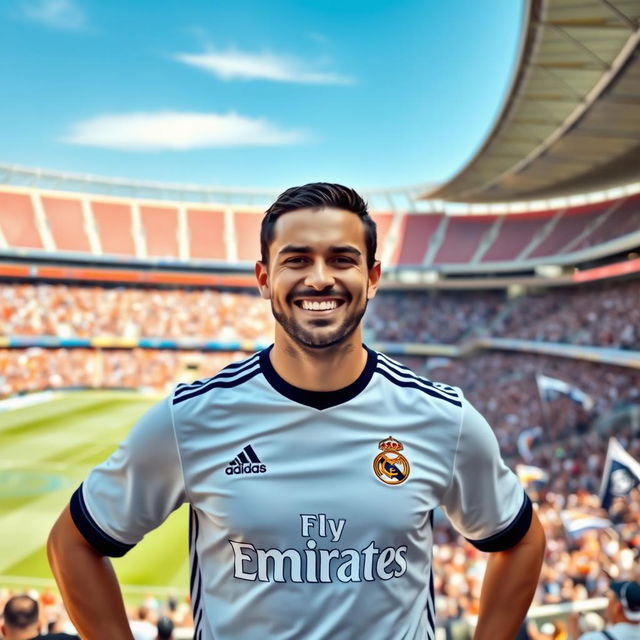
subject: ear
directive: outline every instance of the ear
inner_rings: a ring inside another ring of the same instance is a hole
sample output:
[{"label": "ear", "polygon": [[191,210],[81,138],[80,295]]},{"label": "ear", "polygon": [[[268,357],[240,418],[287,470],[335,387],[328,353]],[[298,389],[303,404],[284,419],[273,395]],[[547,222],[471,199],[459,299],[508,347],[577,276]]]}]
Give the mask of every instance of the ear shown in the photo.
[{"label": "ear", "polygon": [[270,293],[269,280],[267,267],[262,261],[257,261],[255,267],[255,273],[259,290],[262,298],[268,301],[271,297]]},{"label": "ear", "polygon": [[373,267],[369,270],[368,279],[368,284],[367,299],[372,299],[376,294],[378,286],[381,276],[381,264],[379,261],[375,261]]}]

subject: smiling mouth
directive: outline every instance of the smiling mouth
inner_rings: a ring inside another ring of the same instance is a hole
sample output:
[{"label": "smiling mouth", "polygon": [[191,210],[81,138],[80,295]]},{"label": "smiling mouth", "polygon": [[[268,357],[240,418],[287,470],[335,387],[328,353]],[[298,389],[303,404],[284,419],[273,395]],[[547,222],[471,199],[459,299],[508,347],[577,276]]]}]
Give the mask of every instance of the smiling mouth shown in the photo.
[{"label": "smiling mouth", "polygon": [[343,305],[346,301],[339,299],[325,299],[321,300],[313,299],[300,299],[294,301],[294,304],[303,310],[315,312],[332,311]]}]

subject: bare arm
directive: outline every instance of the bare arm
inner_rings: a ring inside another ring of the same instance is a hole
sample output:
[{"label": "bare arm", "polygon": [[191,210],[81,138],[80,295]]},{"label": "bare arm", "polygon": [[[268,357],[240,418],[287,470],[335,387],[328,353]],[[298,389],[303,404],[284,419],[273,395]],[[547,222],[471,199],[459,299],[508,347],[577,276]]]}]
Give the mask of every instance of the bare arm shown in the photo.
[{"label": "bare arm", "polygon": [[473,640],[513,640],[528,610],[536,589],[545,549],[545,535],[537,515],[534,510],[530,528],[523,538],[513,547],[504,551],[491,553],[484,579],[481,594],[478,622]]},{"label": "bare arm", "polygon": [[49,536],[47,547],[49,561],[71,619],[81,637],[91,640],[133,640],[126,614],[118,582],[109,559],[99,553],[89,544],[78,530],[71,517],[69,506],[67,506],[55,524]]}]

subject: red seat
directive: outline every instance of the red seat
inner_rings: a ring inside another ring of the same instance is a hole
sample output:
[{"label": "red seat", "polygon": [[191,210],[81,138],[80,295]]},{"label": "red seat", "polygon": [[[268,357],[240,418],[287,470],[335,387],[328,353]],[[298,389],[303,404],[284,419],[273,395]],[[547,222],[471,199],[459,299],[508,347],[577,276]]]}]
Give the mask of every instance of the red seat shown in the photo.
[{"label": "red seat", "polygon": [[0,227],[7,242],[10,247],[31,248],[43,249],[43,244],[36,225],[34,212],[30,196],[25,194],[6,192],[0,192]]},{"label": "red seat", "polygon": [[78,199],[43,196],[41,199],[50,230],[54,240],[57,250],[64,251],[91,253],[90,243],[86,233],[81,203]]}]

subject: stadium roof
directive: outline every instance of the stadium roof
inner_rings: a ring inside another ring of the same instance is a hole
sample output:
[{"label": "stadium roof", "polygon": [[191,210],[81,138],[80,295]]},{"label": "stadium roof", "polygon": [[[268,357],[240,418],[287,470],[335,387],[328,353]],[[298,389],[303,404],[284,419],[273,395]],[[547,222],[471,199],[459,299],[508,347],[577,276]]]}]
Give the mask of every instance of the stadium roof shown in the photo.
[{"label": "stadium roof", "polygon": [[528,20],[523,31],[519,58],[505,103],[487,139],[469,163],[453,179],[423,196],[461,202],[494,202],[553,197],[608,188],[637,180],[640,176],[640,2],[636,0],[530,0],[527,4]]}]

